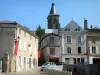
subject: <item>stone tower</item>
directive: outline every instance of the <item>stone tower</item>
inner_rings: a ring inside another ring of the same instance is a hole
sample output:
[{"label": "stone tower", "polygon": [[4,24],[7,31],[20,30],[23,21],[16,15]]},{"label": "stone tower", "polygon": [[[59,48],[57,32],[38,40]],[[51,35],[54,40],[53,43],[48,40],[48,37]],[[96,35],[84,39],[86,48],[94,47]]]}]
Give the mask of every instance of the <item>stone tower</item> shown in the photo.
[{"label": "stone tower", "polygon": [[51,9],[49,14],[47,18],[48,20],[48,29],[60,29],[59,18],[60,15],[56,14],[55,4],[53,2],[51,5]]}]

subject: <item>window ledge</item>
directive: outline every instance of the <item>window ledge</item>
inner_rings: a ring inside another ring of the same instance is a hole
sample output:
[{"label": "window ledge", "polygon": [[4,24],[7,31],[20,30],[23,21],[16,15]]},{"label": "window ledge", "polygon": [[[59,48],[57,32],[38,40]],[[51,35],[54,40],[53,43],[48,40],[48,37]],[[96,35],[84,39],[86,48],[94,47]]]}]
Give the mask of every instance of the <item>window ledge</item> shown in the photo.
[{"label": "window ledge", "polygon": [[72,44],[72,42],[68,42],[65,44]]},{"label": "window ledge", "polygon": [[82,44],[82,42],[77,42],[77,44]]}]

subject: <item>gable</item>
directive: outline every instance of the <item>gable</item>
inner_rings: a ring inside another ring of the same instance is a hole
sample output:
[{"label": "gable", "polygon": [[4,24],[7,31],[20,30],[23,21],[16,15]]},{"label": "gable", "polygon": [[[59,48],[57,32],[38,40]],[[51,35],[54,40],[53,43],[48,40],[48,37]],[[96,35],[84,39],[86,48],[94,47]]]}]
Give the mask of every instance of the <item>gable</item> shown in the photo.
[{"label": "gable", "polygon": [[65,31],[84,31],[84,29],[74,21],[73,20],[69,22],[64,28]]}]

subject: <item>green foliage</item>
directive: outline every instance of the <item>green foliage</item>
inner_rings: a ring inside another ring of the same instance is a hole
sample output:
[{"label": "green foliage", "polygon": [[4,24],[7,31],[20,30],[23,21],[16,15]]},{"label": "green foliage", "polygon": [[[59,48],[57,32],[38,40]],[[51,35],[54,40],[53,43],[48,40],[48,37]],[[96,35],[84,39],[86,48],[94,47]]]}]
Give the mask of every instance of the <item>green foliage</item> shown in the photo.
[{"label": "green foliage", "polygon": [[37,27],[36,34],[39,38],[39,40],[44,33],[45,33],[45,29],[43,27],[42,29],[40,25]]}]

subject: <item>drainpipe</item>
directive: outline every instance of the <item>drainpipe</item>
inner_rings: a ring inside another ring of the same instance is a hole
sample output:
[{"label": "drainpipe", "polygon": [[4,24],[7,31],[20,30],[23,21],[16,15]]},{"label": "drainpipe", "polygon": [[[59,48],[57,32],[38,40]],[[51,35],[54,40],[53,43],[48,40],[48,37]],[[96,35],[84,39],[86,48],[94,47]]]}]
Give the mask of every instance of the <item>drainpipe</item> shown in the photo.
[{"label": "drainpipe", "polygon": [[86,45],[87,57],[87,62],[89,65],[89,56],[88,51],[89,53],[88,49],[88,45],[89,47],[88,42],[88,32],[86,32]]},{"label": "drainpipe", "polygon": [[63,56],[63,39],[64,41],[63,37],[64,39],[64,34],[62,34],[61,37],[61,63],[63,59],[62,56],[63,58],[62,54]]}]

